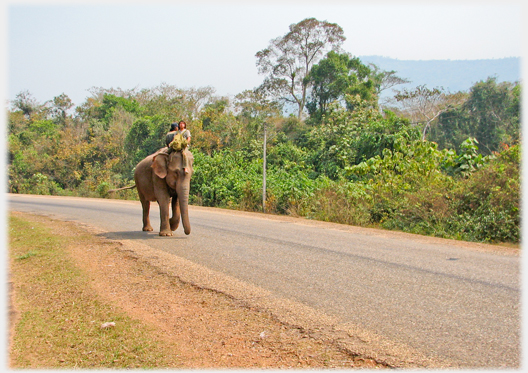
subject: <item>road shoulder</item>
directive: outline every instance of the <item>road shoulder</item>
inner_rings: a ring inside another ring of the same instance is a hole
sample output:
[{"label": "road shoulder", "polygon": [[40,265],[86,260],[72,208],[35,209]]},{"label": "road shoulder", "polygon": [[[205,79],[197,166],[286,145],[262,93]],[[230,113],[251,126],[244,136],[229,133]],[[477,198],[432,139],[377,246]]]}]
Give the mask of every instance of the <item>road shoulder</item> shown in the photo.
[{"label": "road shoulder", "polygon": [[[153,327],[155,338],[178,346],[177,354],[184,368],[382,368],[388,365],[369,357],[353,353],[334,341],[315,334],[316,330],[303,328],[279,319],[267,307],[269,300],[252,290],[240,290],[236,282],[229,283],[231,290],[225,292],[208,285],[193,281],[185,271],[197,271],[214,283],[219,283],[219,274],[205,273],[203,269],[165,257],[163,252],[129,242],[108,240],[92,228],[69,222],[64,222],[37,215],[13,213],[24,219],[44,225],[56,235],[69,238],[79,236],[85,237],[87,230],[91,235],[89,239],[81,239],[66,247],[77,266],[88,275],[90,288],[95,290],[105,301],[116,306],[131,317]],[[255,303],[248,301],[248,297],[259,300]]]}]

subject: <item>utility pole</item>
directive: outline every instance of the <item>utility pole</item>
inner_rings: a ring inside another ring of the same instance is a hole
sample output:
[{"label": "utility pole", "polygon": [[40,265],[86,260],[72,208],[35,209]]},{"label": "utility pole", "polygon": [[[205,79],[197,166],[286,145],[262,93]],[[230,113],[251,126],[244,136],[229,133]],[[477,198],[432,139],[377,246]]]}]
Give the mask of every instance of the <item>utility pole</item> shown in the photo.
[{"label": "utility pole", "polygon": [[266,213],[266,156],[267,140],[266,125],[266,121],[264,121],[263,125],[264,129],[263,154],[263,188],[262,192],[263,200],[263,212]]}]

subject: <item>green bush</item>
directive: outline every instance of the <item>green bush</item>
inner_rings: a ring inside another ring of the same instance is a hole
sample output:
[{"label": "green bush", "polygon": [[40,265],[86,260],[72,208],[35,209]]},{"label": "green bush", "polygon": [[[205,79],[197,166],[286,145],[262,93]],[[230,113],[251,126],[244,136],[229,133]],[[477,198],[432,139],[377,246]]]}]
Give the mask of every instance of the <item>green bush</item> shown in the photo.
[{"label": "green bush", "polygon": [[257,198],[259,188],[262,189],[262,162],[257,160],[247,162],[242,152],[235,152],[227,151],[216,152],[210,156],[199,152],[194,152],[194,174],[191,180],[191,202],[194,203],[198,202],[202,205],[229,208],[237,208],[242,207],[248,210],[257,210],[263,203]]},{"label": "green bush", "polygon": [[455,209],[457,226],[464,234],[464,239],[474,241],[497,242],[520,242],[520,149],[518,145],[506,149],[499,154],[486,165],[471,175],[465,182],[460,181],[453,200],[453,205]]},{"label": "green bush", "polygon": [[314,190],[310,195],[297,201],[295,210],[296,215],[303,216],[312,219],[353,225],[362,226],[366,226],[370,225],[370,215],[369,208],[372,198],[367,189],[363,185],[342,179],[337,181],[333,181],[326,177],[320,177],[315,181]]},{"label": "green bush", "polygon": [[17,192],[25,194],[50,195],[56,195],[60,194],[61,190],[60,186],[54,181],[49,179],[49,177],[39,172],[30,177],[29,179],[26,179],[20,182],[17,187]]}]

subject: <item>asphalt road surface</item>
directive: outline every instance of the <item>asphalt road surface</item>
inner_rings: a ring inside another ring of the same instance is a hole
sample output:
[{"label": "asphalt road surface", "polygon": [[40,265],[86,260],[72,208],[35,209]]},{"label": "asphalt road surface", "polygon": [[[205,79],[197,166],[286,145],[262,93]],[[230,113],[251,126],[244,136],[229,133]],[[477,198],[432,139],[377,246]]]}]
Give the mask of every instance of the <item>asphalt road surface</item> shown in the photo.
[{"label": "asphalt road surface", "polygon": [[[521,363],[520,282],[520,256],[514,252],[496,247],[377,230],[356,228],[327,223],[195,207],[190,208],[192,232],[186,237],[181,227],[168,238],[141,231],[141,207],[139,202],[95,199],[17,195],[8,194],[7,199],[9,210],[42,214],[57,218],[82,222],[108,232],[108,238],[134,240],[267,290],[281,297],[303,304],[339,320],[344,325],[357,325],[396,343],[400,343],[452,367],[469,368],[518,368]],[[155,232],[159,230],[159,210],[154,202],[151,209],[151,219]]]}]

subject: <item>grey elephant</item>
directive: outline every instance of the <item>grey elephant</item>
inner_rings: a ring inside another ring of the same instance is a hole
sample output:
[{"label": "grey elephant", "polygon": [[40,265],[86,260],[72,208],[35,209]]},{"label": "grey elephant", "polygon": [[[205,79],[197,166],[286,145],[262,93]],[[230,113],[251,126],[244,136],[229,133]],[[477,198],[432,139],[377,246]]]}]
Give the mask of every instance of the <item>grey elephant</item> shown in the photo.
[{"label": "grey elephant", "polygon": [[[187,150],[169,153],[168,148],[163,148],[139,162],[134,173],[135,184],[143,208],[143,231],[153,231],[149,218],[150,202],[157,201],[160,211],[161,222],[159,236],[172,236],[174,231],[178,228],[181,217],[185,234],[189,235],[191,231],[188,209],[190,182],[193,172],[193,157],[191,152]],[[182,167],[182,153],[186,153],[187,165],[185,172]],[[172,208],[172,216],[169,220],[169,213]]]}]

